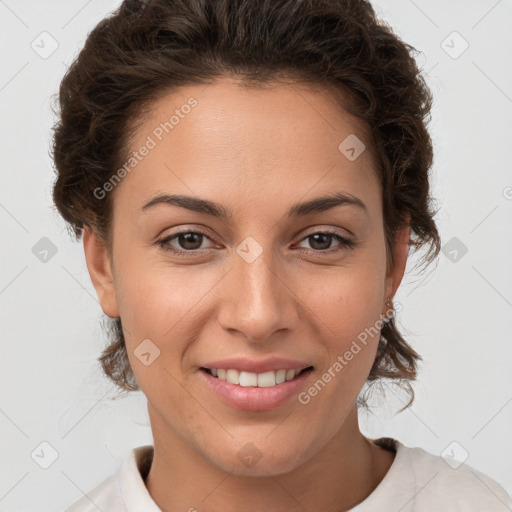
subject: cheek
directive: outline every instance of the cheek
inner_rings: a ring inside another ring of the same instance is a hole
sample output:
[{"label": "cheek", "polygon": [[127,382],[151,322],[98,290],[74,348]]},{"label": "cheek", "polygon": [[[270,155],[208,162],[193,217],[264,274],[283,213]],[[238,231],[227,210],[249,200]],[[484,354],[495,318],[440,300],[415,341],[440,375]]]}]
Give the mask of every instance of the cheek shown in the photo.
[{"label": "cheek", "polygon": [[141,336],[161,340],[170,336],[174,337],[172,333],[188,322],[190,317],[205,291],[205,286],[198,283],[196,275],[192,280],[190,273],[186,275],[170,268],[151,271],[139,268],[132,270],[129,276],[116,290],[120,295],[119,306],[121,317],[127,329]]},{"label": "cheek", "polygon": [[[334,400],[342,400],[348,396],[357,395],[365,381],[373,363],[379,341],[382,322],[385,268],[384,262],[373,258],[364,261],[361,257],[360,264],[337,268],[327,276],[315,280],[309,279],[310,285],[304,289],[303,296],[307,298],[307,306],[312,312],[311,321],[316,323],[323,334],[322,342],[327,354],[327,362],[320,372],[320,379],[325,373],[325,380],[330,382],[328,395],[338,390]],[[343,393],[339,394],[339,389],[343,387]]]},{"label": "cheek", "polygon": [[194,331],[201,321],[197,316],[199,298],[194,292],[198,289],[204,292],[204,288],[180,277],[179,273],[170,270],[158,272],[153,269],[150,273],[149,266],[145,269],[132,267],[132,271],[119,287],[119,309],[122,320],[128,356],[133,373],[141,389],[156,406],[171,410],[181,408],[184,415],[193,414],[195,408],[187,406],[190,397],[183,389],[183,358],[187,353],[187,347],[196,337]]},{"label": "cheek", "polygon": [[[119,270],[119,278],[116,284],[116,292],[130,359],[134,361],[132,368],[140,384],[145,378],[145,369],[136,359],[137,349],[143,340],[150,339],[160,352],[155,360],[153,369],[161,367],[161,371],[168,369],[177,379],[188,362],[181,359],[188,357],[188,347],[198,338],[208,319],[208,312],[205,307],[208,301],[208,294],[223,275],[205,267],[174,267],[162,259],[150,262],[142,256],[138,258],[124,258]],[[169,375],[161,374],[161,378],[170,379]]]},{"label": "cheek", "polygon": [[383,310],[384,280],[384,272],[377,263],[372,265],[350,266],[337,269],[315,280],[308,277],[310,285],[305,288],[301,296],[308,298],[304,301],[324,323],[327,331],[332,339],[343,345],[348,339],[356,338],[361,331],[374,324]]}]

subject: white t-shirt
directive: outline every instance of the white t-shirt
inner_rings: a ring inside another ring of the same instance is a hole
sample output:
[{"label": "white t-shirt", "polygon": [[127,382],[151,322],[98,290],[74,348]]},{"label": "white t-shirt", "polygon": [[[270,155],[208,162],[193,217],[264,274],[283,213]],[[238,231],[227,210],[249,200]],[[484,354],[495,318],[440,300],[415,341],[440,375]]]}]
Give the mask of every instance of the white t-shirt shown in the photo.
[{"label": "white t-shirt", "polygon": [[[396,450],[396,456],[390,468],[380,483],[366,499],[350,510],[352,512],[512,512],[512,499],[496,481],[466,464],[454,468],[455,464],[450,465],[440,456],[434,455],[418,447],[409,447],[392,438],[381,438],[373,441],[386,448]],[[64,512],[96,512],[100,510],[107,512],[162,512],[146,489],[144,481],[149,471],[153,456],[153,445],[135,447],[130,451],[117,471],[69,507]]]}]

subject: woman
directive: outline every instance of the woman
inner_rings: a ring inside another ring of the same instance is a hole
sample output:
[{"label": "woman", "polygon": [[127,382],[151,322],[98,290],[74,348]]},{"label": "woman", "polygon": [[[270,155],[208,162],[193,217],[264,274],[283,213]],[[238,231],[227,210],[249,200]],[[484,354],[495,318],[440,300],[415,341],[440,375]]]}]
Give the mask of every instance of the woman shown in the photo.
[{"label": "woman", "polygon": [[405,270],[409,247],[428,247],[424,262],[432,263],[441,246],[428,192],[433,147],[426,126],[433,100],[408,47],[377,18],[369,2],[358,0],[128,0],[91,32],[81,53],[63,78],[60,93],[61,116],[55,128],[54,157],[58,175],[54,187],[55,206],[83,243],[89,273],[104,313],[113,320],[112,343],[99,358],[106,375],[123,390],[142,390],[147,399],[154,444],[133,449],[117,472],[71,506],[68,511],[200,510],[369,511],[507,510],[512,503],[499,483],[464,464],[453,470],[442,458],[391,438],[367,439],[358,428],[358,407],[367,405],[362,386],[386,379],[398,380],[410,394],[420,358],[401,335],[394,322],[393,299]]}]

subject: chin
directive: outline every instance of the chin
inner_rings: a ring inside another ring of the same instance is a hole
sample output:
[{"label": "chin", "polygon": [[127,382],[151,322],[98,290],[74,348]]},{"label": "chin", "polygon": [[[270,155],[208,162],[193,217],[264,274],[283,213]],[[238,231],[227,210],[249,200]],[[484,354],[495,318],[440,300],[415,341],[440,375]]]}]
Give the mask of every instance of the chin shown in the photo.
[{"label": "chin", "polygon": [[241,449],[235,450],[232,444],[228,452],[218,453],[212,454],[208,457],[211,463],[223,471],[240,476],[268,477],[270,475],[274,476],[291,472],[304,463],[307,459],[304,449],[303,442],[288,446],[281,445],[278,449],[269,442],[265,446],[263,441],[258,445],[249,441],[245,443],[235,443],[241,445]]}]

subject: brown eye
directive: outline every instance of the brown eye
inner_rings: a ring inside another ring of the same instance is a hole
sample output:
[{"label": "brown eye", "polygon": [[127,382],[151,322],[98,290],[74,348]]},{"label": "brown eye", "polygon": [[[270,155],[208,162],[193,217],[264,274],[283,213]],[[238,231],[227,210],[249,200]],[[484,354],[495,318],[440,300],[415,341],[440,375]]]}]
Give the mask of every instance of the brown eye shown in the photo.
[{"label": "brown eye", "polygon": [[331,243],[334,237],[330,234],[324,233],[318,233],[307,236],[310,241],[311,247],[316,250],[324,250],[330,248]]},{"label": "brown eye", "polygon": [[176,237],[179,244],[181,248],[189,250],[199,249],[201,245],[203,235],[200,233],[191,232],[187,233],[181,233]]},{"label": "brown eye", "polygon": [[[305,237],[302,241],[308,240],[313,251],[322,252],[334,252],[348,248],[353,248],[355,245],[355,241],[345,237],[336,232],[325,231],[313,233]],[[339,243],[336,247],[330,247],[333,239]]]},{"label": "brown eye", "polygon": [[[181,231],[183,232],[176,233],[157,242],[164,250],[179,254],[189,255],[187,253],[191,255],[202,252],[205,248],[201,246],[204,239],[210,239],[207,235],[201,232],[191,231]],[[175,239],[176,243],[170,243]]]}]

